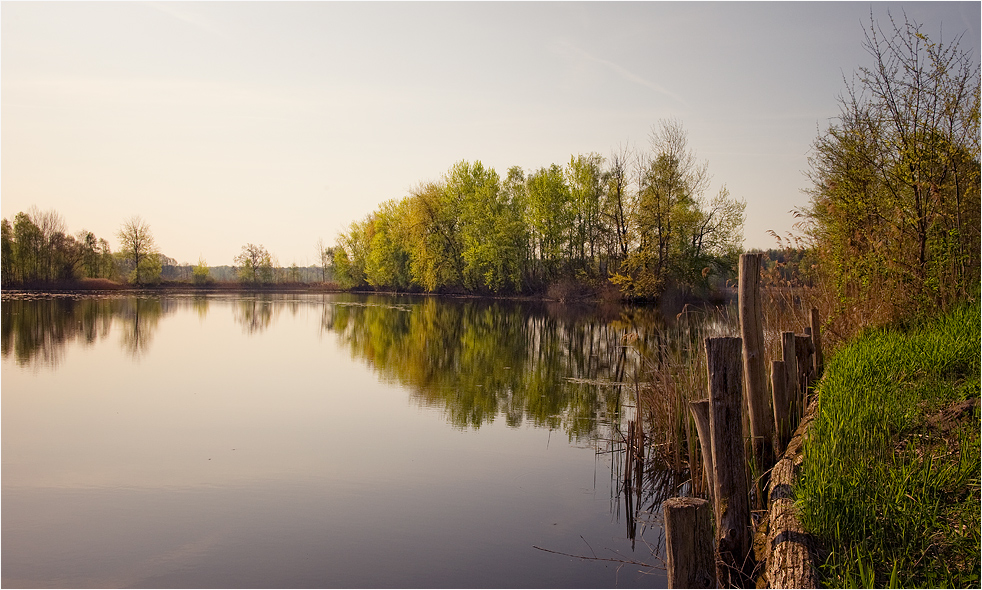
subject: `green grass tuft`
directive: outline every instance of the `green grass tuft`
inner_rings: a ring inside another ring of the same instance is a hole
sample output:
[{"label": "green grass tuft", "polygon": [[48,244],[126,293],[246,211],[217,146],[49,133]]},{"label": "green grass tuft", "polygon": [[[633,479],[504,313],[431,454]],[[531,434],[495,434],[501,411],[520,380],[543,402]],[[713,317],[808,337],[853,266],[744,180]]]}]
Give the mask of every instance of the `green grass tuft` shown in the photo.
[{"label": "green grass tuft", "polygon": [[966,401],[979,399],[981,347],[979,303],[966,304],[940,318],[906,326],[868,331],[835,354],[827,365],[825,375],[818,388],[820,407],[805,447],[805,459],[796,495],[804,526],[818,537],[829,554],[822,567],[824,584],[835,587],[979,587],[980,575],[980,501],[979,404]]}]

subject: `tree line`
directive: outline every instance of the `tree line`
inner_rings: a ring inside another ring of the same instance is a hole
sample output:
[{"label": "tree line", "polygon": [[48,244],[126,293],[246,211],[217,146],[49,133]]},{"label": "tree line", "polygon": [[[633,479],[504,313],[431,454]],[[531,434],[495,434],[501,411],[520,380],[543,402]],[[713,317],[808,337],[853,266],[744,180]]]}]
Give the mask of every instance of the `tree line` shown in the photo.
[{"label": "tree line", "polygon": [[480,162],[458,161],[439,181],[422,183],[401,200],[388,200],[362,220],[351,223],[331,249],[335,278],[344,288],[370,287],[380,289],[494,293],[534,293],[565,283],[589,285],[615,284],[628,298],[656,298],[669,284],[691,289],[708,286],[713,277],[729,277],[742,245],[745,202],[731,198],[725,186],[716,195],[707,195],[710,182],[707,163],[698,161],[688,146],[687,134],[677,120],[667,120],[652,128],[649,151],[620,150],[605,158],[597,154],[573,156],[564,167],[556,164],[529,172],[513,165],[504,177]]},{"label": "tree line", "polygon": [[[252,285],[264,285],[276,283],[327,282],[331,277],[329,267],[300,267],[296,263],[284,268],[278,266],[274,258],[264,246],[248,243],[235,258],[236,266],[209,267],[203,257],[194,265],[177,261],[162,254],[156,244],[149,224],[139,217],[133,217],[123,223],[116,235],[121,245],[120,251],[114,253],[107,241],[84,229],[74,234],[68,233],[64,219],[55,210],[43,211],[33,206],[30,211],[17,213],[12,220],[4,219],[0,223],[2,234],[0,261],[3,286],[42,286],[56,284],[70,284],[81,279],[123,280],[139,285],[153,285],[165,280],[188,281],[198,285],[206,285],[218,281],[238,281]],[[318,243],[318,250],[323,258],[324,247]]]}]

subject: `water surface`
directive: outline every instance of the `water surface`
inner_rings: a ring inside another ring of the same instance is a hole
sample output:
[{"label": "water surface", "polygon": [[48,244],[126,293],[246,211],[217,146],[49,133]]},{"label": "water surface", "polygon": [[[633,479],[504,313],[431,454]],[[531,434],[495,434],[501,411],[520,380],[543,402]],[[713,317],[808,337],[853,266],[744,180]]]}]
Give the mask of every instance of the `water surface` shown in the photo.
[{"label": "water surface", "polygon": [[608,452],[627,416],[636,359],[622,340],[651,320],[640,310],[579,310],[562,306],[428,298],[337,295],[86,296],[5,296],[2,305],[2,578],[4,587],[605,587],[665,586],[664,572],[656,567],[661,539],[656,510],[640,510],[641,527],[624,515],[619,455]]}]

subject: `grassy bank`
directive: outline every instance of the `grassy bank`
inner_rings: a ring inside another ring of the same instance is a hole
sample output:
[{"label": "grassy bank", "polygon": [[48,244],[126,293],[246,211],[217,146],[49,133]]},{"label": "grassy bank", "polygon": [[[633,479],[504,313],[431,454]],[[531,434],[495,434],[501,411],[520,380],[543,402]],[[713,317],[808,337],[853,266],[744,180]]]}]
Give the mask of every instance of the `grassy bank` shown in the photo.
[{"label": "grassy bank", "polygon": [[980,447],[979,436],[980,350],[980,307],[977,302],[930,321],[867,332],[837,352],[827,365],[825,376],[819,387],[820,410],[805,447],[805,460],[796,494],[804,526],[818,537],[827,555],[821,572],[826,587],[980,587]]}]

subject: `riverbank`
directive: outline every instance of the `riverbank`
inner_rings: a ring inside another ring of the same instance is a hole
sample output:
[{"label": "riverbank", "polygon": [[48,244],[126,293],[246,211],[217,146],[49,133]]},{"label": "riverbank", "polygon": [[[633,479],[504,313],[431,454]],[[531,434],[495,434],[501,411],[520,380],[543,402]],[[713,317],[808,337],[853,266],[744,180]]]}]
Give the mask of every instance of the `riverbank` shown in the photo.
[{"label": "riverbank", "polygon": [[869,331],[835,353],[827,364],[824,379],[818,384],[819,408],[804,445],[804,459],[795,495],[804,529],[815,536],[820,546],[821,584],[830,587],[978,587],[980,579],[980,444],[979,440],[980,344],[980,306],[976,301],[930,321]]}]

